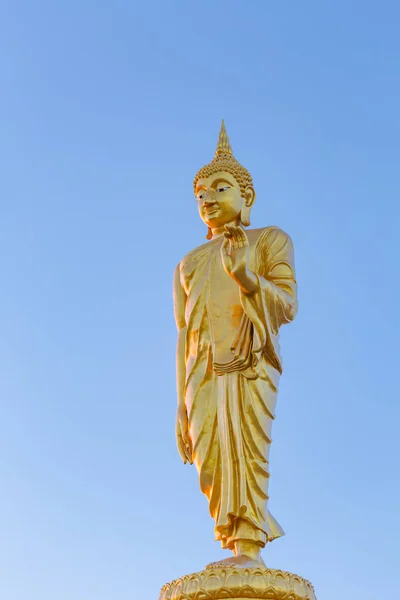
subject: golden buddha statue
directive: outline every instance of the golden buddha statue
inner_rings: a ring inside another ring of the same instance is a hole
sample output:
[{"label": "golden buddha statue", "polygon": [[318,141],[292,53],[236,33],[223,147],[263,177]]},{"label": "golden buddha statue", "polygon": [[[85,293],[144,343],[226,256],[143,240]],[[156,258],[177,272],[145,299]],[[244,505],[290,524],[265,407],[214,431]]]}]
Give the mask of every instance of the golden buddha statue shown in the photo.
[{"label": "golden buddha statue", "polygon": [[199,474],[201,490],[208,498],[210,512],[215,522],[215,538],[235,555],[217,563],[243,568],[252,568],[264,565],[259,552],[268,542],[284,534],[281,527],[268,511],[269,454],[279,379],[282,371],[279,343],[279,328],[293,320],[297,309],[297,289],[294,268],[293,247],[290,237],[277,227],[244,230],[250,225],[250,213],[256,197],[251,175],[233,156],[223,121],[214,159],[199,171],[194,180],[195,194],[200,216],[208,228],[207,242],[188,253],[176,268],[174,278],[174,309],[178,332],[177,355],[177,383],[178,403],[176,427],[177,446],[183,461],[195,464]]}]

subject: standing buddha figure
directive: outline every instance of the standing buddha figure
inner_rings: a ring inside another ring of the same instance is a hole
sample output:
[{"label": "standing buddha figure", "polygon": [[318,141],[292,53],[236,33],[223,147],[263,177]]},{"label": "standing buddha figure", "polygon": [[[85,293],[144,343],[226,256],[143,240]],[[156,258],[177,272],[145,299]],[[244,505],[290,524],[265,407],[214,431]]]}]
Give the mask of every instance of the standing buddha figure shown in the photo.
[{"label": "standing buddha figure", "polygon": [[234,554],[223,562],[245,567],[263,564],[259,551],[269,542],[283,534],[281,527],[268,511],[269,461],[272,423],[274,419],[279,379],[282,371],[279,343],[279,328],[293,320],[297,310],[297,289],[294,268],[293,246],[290,237],[278,227],[246,229],[250,224],[250,213],[256,197],[251,174],[234,158],[223,121],[214,159],[199,171],[194,179],[195,195],[200,216],[208,228],[207,242],[188,253],[177,265],[174,276],[174,310],[178,332],[177,355],[177,388],[178,402],[176,426],[177,445],[182,460],[196,466],[199,476],[201,490],[208,499],[210,513],[215,522],[215,538]]}]

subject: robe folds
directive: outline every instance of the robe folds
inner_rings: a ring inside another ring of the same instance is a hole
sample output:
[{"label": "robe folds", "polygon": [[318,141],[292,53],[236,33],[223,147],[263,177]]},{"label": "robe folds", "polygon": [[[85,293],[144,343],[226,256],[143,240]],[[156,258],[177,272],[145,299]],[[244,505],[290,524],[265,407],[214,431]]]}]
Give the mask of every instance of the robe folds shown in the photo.
[{"label": "robe folds", "polygon": [[236,539],[253,540],[262,546],[284,533],[267,509],[269,474],[269,454],[279,379],[282,369],[279,342],[279,327],[293,319],[297,310],[297,289],[294,271],[293,247],[290,237],[277,227],[268,227],[264,229],[246,231],[250,247],[250,268],[257,275],[258,291],[247,295],[238,284],[234,291],[240,311],[231,345],[232,359],[219,364],[216,360],[211,313],[219,285],[213,278],[222,278],[220,250],[222,239],[217,238],[191,251],[179,264],[176,271],[174,296],[184,298],[184,302],[175,302],[176,320],[186,328],[185,355],[185,379],[184,396],[193,448],[193,460],[199,474],[201,490],[208,498],[210,512],[215,522],[215,538],[221,541],[223,547],[233,549]]}]

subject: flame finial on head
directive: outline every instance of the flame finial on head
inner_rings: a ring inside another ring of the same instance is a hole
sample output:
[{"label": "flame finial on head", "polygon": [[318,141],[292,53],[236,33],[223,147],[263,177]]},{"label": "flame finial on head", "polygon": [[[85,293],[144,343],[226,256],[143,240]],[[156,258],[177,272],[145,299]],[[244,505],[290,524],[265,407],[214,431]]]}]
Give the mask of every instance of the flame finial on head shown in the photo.
[{"label": "flame finial on head", "polygon": [[247,186],[253,186],[252,178],[249,172],[234,158],[232,150],[226,130],[224,120],[222,120],[218,143],[214,158],[212,159],[210,163],[199,170],[194,180],[194,185],[195,191],[197,182],[201,178],[206,178],[220,171],[224,171],[231,174],[236,180],[240,187],[243,197]]},{"label": "flame finial on head", "polygon": [[215,156],[222,154],[226,154],[233,155],[232,149],[229,140],[226,129],[225,124],[223,118],[219,135],[218,144],[216,149]]}]

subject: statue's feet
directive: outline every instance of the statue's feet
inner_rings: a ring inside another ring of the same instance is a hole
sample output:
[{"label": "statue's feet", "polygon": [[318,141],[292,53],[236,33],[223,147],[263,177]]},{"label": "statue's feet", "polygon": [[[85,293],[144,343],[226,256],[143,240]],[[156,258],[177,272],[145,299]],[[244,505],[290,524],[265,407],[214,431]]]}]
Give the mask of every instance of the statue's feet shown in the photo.
[{"label": "statue's feet", "polygon": [[240,554],[218,561],[209,564],[206,568],[208,569],[226,567],[250,568],[254,568],[261,567],[265,568],[266,566],[263,560],[260,555],[257,559],[253,558],[244,554]]}]

